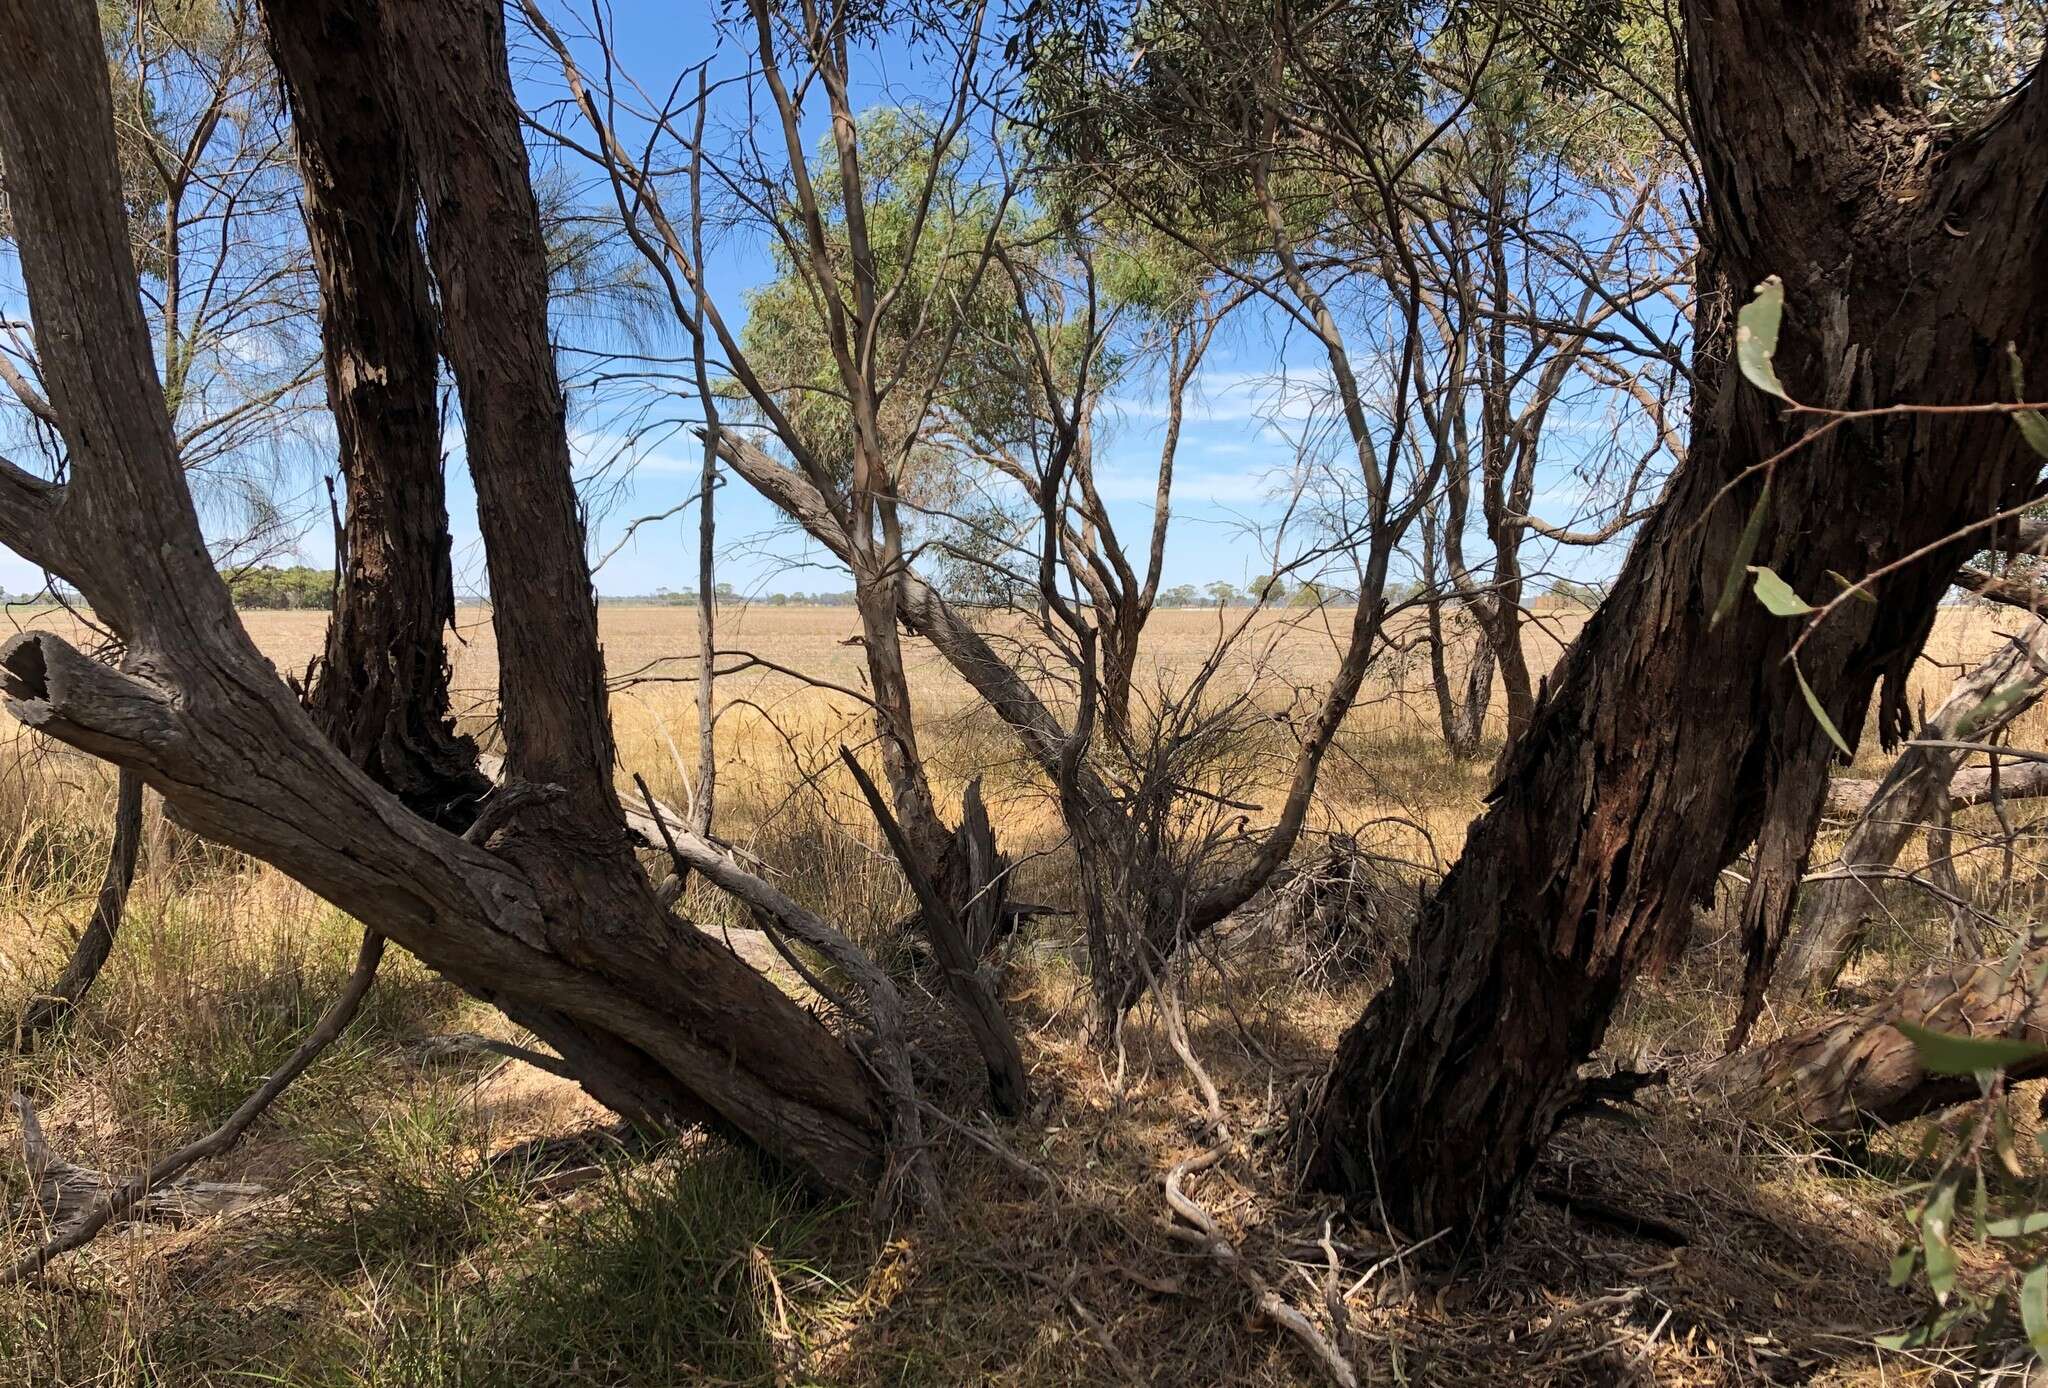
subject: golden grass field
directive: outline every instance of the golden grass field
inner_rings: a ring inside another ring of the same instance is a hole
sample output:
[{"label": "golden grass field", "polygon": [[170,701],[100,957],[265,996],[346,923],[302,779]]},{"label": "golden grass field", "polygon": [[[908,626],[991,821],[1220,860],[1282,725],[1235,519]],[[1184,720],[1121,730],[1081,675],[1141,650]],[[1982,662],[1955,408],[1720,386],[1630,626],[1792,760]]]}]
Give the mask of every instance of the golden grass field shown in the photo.
[{"label": "golden grass field", "polygon": [[[1240,1301],[1235,1283],[1160,1234],[1160,1174],[1200,1145],[1185,1079],[1148,1017],[1133,1022],[1121,1074],[1082,1043],[1068,928],[1056,919],[1013,962],[1006,985],[1040,1104],[1004,1138],[1058,1181],[1042,1190],[967,1140],[943,1140],[940,1161],[956,1193],[951,1224],[874,1228],[857,1211],[816,1208],[743,1155],[685,1138],[652,1161],[604,1157],[603,1179],[565,1191],[548,1170],[505,1158],[529,1141],[591,1130],[605,1118],[569,1084],[490,1058],[425,1062],[420,1039],[457,1030],[513,1036],[503,1019],[399,957],[356,1027],[209,1176],[261,1183],[271,1194],[247,1212],[182,1229],[134,1225],[77,1255],[40,1288],[0,1292],[0,1388],[205,1388],[225,1384],[558,1385],[1312,1385],[1321,1375]],[[1399,1262],[1381,1268],[1349,1301],[1354,1358],[1388,1383],[1881,1384],[1966,1381],[1943,1352],[1879,1353],[1870,1342],[1918,1312],[1912,1294],[1883,1285],[1915,1166],[1910,1133],[1871,1170],[1741,1131],[1724,1120],[1656,1106],[1644,1124],[1570,1129],[1543,1177],[1686,1225],[1694,1241],[1672,1251],[1533,1203],[1496,1261],[1451,1275]],[[119,949],[87,1005],[54,1043],[6,1061],[5,1087],[31,1094],[64,1155],[122,1172],[223,1116],[293,1045],[345,975],[357,927],[280,875],[177,831],[151,805],[143,861]],[[720,831],[759,854],[788,891],[880,950],[910,899],[833,760],[868,735],[857,703],[754,669],[719,682]],[[0,1012],[11,1012],[55,968],[88,913],[105,858],[110,779],[102,767],[11,732],[0,755]],[[1386,658],[1328,763],[1316,827],[1351,830],[1420,879],[1455,852],[1485,789],[1485,768],[1444,757],[1420,648]],[[1309,1074],[1384,975],[1401,926],[1390,919],[1359,977],[1310,987],[1258,931],[1228,932],[1191,987],[1191,1032],[1242,1133],[1275,1124],[1291,1082]],[[1021,894],[1059,906],[1072,900],[1051,806],[1004,732],[926,648],[910,643],[926,751],[947,797],[982,775],[1005,847],[1026,857]],[[687,609],[606,606],[601,618],[623,766],[673,802],[689,798],[695,738],[694,617]],[[1680,1063],[1717,1045],[1737,968],[1724,902],[1701,914],[1693,955],[1632,993],[1606,1049],[1622,1059]],[[1303,1306],[1322,1296],[1289,1261],[1316,1263],[1321,1210],[1290,1194],[1269,1148],[1204,1177],[1200,1198]],[[725,612],[719,643],[851,687],[863,681],[850,610],[759,606]],[[1261,616],[1233,671],[1273,707],[1316,695],[1350,614],[1283,611]],[[1928,702],[2020,619],[1996,611],[1945,611],[1915,687]],[[459,709],[484,733],[497,662],[487,612],[464,609],[452,658]],[[1151,681],[1170,688],[1211,649],[1216,612],[1157,614],[1145,646]],[[1902,892],[1896,927],[1863,968],[1871,987],[1941,956],[1940,919]],[[248,631],[282,672],[302,673],[321,642],[321,613],[249,612]],[[16,1216],[0,1258],[39,1235],[20,1162],[0,1146],[0,1207]],[[1535,663],[1545,669],[1584,614],[1543,612]],[[922,1058],[938,1091],[957,1081],[961,1062],[941,1029]],[[739,922],[699,884],[684,903],[706,925]],[[1998,1275],[1995,1249],[1964,1248],[1966,1280]],[[2048,715],[2036,710],[2014,732],[2020,745],[2048,744]],[[2038,861],[2032,810],[2018,805],[2017,852]],[[1253,766],[1280,768],[1288,744],[1279,730]],[[1989,834],[1964,876],[1997,870]],[[1373,1233],[1344,1234],[1370,1267]],[[1792,1003],[1765,1024],[1787,1027],[1806,1014]],[[65,629],[66,613],[14,616]]]}]

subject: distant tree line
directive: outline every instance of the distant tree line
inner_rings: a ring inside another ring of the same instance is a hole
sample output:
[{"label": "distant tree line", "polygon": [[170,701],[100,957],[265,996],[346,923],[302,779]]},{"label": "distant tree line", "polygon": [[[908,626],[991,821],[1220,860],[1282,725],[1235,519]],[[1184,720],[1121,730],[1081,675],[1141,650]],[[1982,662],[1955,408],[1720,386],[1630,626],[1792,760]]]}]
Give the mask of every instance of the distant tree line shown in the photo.
[{"label": "distant tree line", "polygon": [[335,580],[334,570],[295,566],[287,568],[267,566],[250,566],[229,571],[225,576],[234,605],[243,609],[310,610],[331,610],[334,602]]},{"label": "distant tree line", "polygon": [[[1161,589],[1154,605],[1163,608],[1217,608],[1262,600],[1269,605],[1315,606],[1324,605],[1348,606],[1356,602],[1356,591],[1309,580],[1292,583],[1282,576],[1265,576],[1241,587],[1222,580],[1201,585],[1185,583]],[[790,606],[850,607],[855,605],[854,591],[740,594],[731,583],[719,583],[714,591],[719,605],[742,602],[775,607]],[[697,590],[661,588],[651,593],[601,596],[600,603],[611,605],[695,607],[698,599]],[[948,595],[970,606],[979,605],[973,592]]]}]

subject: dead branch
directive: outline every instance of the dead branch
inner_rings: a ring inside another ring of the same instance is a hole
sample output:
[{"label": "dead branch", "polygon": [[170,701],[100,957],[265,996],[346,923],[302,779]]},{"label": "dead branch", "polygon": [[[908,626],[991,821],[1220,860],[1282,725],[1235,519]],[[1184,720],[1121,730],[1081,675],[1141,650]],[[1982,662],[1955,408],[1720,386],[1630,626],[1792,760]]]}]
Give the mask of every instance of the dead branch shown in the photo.
[{"label": "dead branch", "polygon": [[[2048,940],[2037,935],[2026,950],[2011,958],[1970,963],[1915,980],[1865,1008],[1832,1017],[1780,1039],[1720,1059],[1693,1078],[1690,1087],[1694,1097],[1716,1098],[1745,1118],[1770,1124],[1803,1124],[1825,1132],[1847,1134],[1872,1125],[1898,1123],[1978,1097],[1981,1092],[1974,1076],[1929,1074],[1920,1063],[1917,1049],[1896,1024],[1908,1022],[1941,1032],[2048,1042],[2048,996],[2038,984],[2048,966]],[[2048,1049],[2043,1054],[2008,1066],[2006,1076],[2015,1082],[2048,1073]]]},{"label": "dead branch", "polygon": [[1247,1261],[1209,1213],[1185,1190],[1187,1179],[1220,1164],[1235,1148],[1235,1138],[1224,1118],[1216,1085],[1193,1052],[1178,998],[1154,976],[1151,981],[1169,1043],[1203,1097],[1205,1121],[1214,1145],[1173,1165],[1163,1182],[1165,1200],[1184,1225],[1170,1226],[1171,1235],[1204,1251],[1243,1285],[1259,1312],[1299,1342],[1340,1388],[1358,1388],[1357,1372],[1340,1349],[1309,1318],[1279,1295]]},{"label": "dead branch", "polygon": [[32,1048],[38,1036],[52,1027],[76,1007],[93,985],[111,952],[119,930],[138,861],[143,827],[143,783],[139,772],[125,766],[118,771],[113,837],[109,860],[92,917],[78,941],[66,967],[50,988],[34,997],[16,1025],[14,1044],[18,1052]]},{"label": "dead branch", "polygon": [[841,746],[841,756],[872,811],[919,902],[927,934],[951,994],[986,1064],[991,1101],[998,1112],[1009,1117],[1022,1112],[1028,1100],[1028,1084],[1016,1035],[968,943],[967,934],[951,904],[941,898],[936,885],[935,866],[924,862],[891,812],[881,792],[849,749]]},{"label": "dead branch", "polygon": [[[153,1192],[166,1187],[194,1164],[227,1151],[263,1113],[351,1023],[375,980],[385,947],[385,937],[366,929],[354,968],[340,993],[292,1055],[217,1128],[182,1147],[105,1195],[41,1246],[0,1273],[0,1284],[10,1284],[38,1277],[54,1258],[85,1245],[109,1224],[124,1217]],[[26,1139],[33,1120],[25,1099],[18,1098]]]}]

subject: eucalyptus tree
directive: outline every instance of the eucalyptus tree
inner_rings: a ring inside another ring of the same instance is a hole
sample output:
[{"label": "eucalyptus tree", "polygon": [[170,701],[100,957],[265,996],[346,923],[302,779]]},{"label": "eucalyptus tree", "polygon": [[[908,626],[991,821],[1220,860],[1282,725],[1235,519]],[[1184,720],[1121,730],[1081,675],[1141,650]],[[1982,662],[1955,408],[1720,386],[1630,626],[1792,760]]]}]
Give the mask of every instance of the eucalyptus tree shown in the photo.
[{"label": "eucalyptus tree", "polygon": [[[67,454],[61,479],[0,466],[0,541],[77,587],[120,642],[118,662],[94,658],[49,631],[20,634],[0,652],[10,711],[27,725],[141,774],[181,824],[273,864],[533,1031],[594,1097],[644,1124],[707,1123],[751,1141],[831,1189],[872,1191],[891,1133],[916,1144],[917,1113],[892,1029],[894,990],[832,931],[683,827],[666,836],[677,856],[836,959],[868,990],[873,1065],[763,977],[665,906],[641,865],[613,779],[615,752],[548,311],[548,256],[509,73],[501,9],[487,0],[388,6],[365,0],[268,7],[275,52],[295,109],[312,233],[320,244],[329,375],[340,389],[343,447],[396,491],[422,481],[427,343],[437,341],[455,375],[494,593],[506,754],[501,787],[482,800],[393,794],[387,748],[467,793],[476,773],[434,714],[440,573],[449,536],[431,508],[382,507],[379,546],[405,560],[388,584],[366,571],[348,604],[404,607],[373,654],[414,667],[425,719],[370,718],[338,746],[254,648],[210,557],[186,476],[136,272],[102,38],[89,5],[6,3],[0,10],[9,81],[0,87],[0,147],[49,409]],[[421,322],[428,274],[439,290],[435,324]]]},{"label": "eucalyptus tree", "polygon": [[[1499,62],[1477,76],[1466,121],[1405,175],[1400,194],[1412,209],[1406,257],[1379,244],[1367,264],[1380,275],[1416,267],[1429,330],[1430,386],[1419,396],[1427,447],[1444,457],[1444,498],[1424,547],[1432,613],[1440,579],[1484,642],[1461,705],[1445,722],[1454,751],[1471,754],[1496,668],[1505,694],[1507,742],[1520,735],[1534,709],[1535,685],[1523,636],[1530,622],[1530,541],[1556,549],[1606,545],[1639,523],[1683,449],[1681,434],[1691,313],[1690,237],[1677,213],[1681,160],[1612,100],[1588,113],[1578,94],[1551,92],[1526,62]],[[1561,486],[1584,493],[1562,525],[1541,517],[1537,497]],[[1454,708],[1446,678],[1436,677],[1439,704]],[[1472,556],[1469,532],[1476,524],[1484,549]],[[1442,651],[1432,651],[1433,671],[1446,665]]]},{"label": "eucalyptus tree", "polygon": [[[562,138],[597,161],[687,332],[718,345],[731,386],[758,428],[717,431],[724,462],[848,567],[854,577],[878,737],[911,878],[936,880],[944,916],[990,897],[984,881],[948,869],[963,856],[938,817],[903,665],[898,624],[930,642],[1016,734],[1028,758],[1054,787],[1085,884],[1096,1030],[1110,1038],[1156,963],[1243,904],[1280,869],[1309,819],[1317,771],[1358,688],[1379,627],[1376,603],[1285,772],[1286,798],[1271,828],[1247,832],[1241,804],[1188,791],[1187,768],[1097,745],[1117,739],[1143,623],[1155,601],[1171,506],[1158,505],[1143,559],[1125,552],[1093,477],[1092,433],[1119,346],[1117,285],[1137,301],[1170,297],[1160,276],[1096,245],[1082,216],[1056,217],[1050,196],[1022,205],[1002,116],[981,107],[985,12],[910,13],[890,22],[848,11],[752,6],[727,26],[771,120],[755,124],[732,152],[710,146],[700,116],[640,102],[604,27],[566,37],[535,4],[527,18],[555,50],[586,131]],[[702,212],[671,210],[663,170],[699,169],[775,246],[780,277],[754,299],[743,331],[706,289],[702,260],[683,228]],[[915,24],[943,96],[928,108],[864,116],[853,107],[847,64],[863,44]],[[1046,681],[1039,651],[1002,651],[1003,636],[981,630],[919,570],[922,549],[943,548],[1030,608],[1059,678]],[[1219,290],[1152,318],[1169,360],[1168,394],[1184,395],[1220,318],[1250,287],[1226,275]],[[996,1073],[1014,1052],[999,1010],[971,963],[941,945],[944,970]],[[1250,707],[1240,695],[1214,710],[1183,690],[1170,720],[1154,720],[1149,751],[1177,759],[1224,739],[1188,736],[1190,719],[1214,734]],[[830,119],[830,145],[817,162],[802,137],[813,108]],[[962,480],[1010,489],[993,507],[961,506]],[[1174,824],[1195,803],[1230,808],[1191,834]],[[1170,502],[1175,441],[1168,432],[1154,494]],[[1164,246],[1209,283],[1214,264],[1172,240]],[[619,126],[630,119],[654,134],[632,146]],[[968,139],[969,115],[987,115],[991,129]],[[1223,666],[1219,656],[1196,677],[1205,686]]]},{"label": "eucalyptus tree", "polygon": [[[1345,1036],[1294,1132],[1302,1175],[1420,1236],[1448,1230],[1454,1243],[1498,1236],[1540,1149],[1583,1094],[1579,1076],[1627,983],[1648,963],[1683,948],[1693,906],[1711,898],[1723,866],[1755,842],[1758,870],[1742,911],[1752,966],[1743,1016],[1752,1012],[1782,937],[1835,754],[1861,732],[1876,687],[1881,734],[1906,732],[1904,681],[1954,572],[1994,517],[2016,513],[2035,495],[2040,461],[1997,409],[1882,412],[1892,405],[1990,405],[2012,399],[2011,359],[2043,356],[2042,154],[2048,98],[2038,74],[1972,124],[1945,124],[1931,105],[1921,53],[1900,38],[1907,14],[1883,3],[1795,11],[1745,0],[1691,0],[1682,7],[1685,117],[1705,199],[1685,453],[1607,597],[1548,680],[1453,868],[1424,906],[1404,965]],[[1087,6],[1043,67],[1126,90],[1131,145],[1163,149],[1146,167],[1189,190],[1274,187],[1260,150],[1243,168],[1223,156],[1239,130],[1299,130],[1316,154],[1364,147],[1367,190],[1392,200],[1378,139],[1347,139],[1359,111],[1406,103],[1411,128],[1456,120],[1463,102],[1429,100],[1415,34],[1474,53],[1525,35],[1557,69],[1584,69],[1613,16],[1601,8],[1432,15],[1398,6],[1302,8],[1281,3],[1252,16],[1191,4],[1146,6],[1127,29]],[[1776,374],[1795,406],[1747,383],[1738,370],[1731,308],[1776,274],[1787,306]],[[1748,564],[1769,568],[1828,608],[1812,635],[1742,595]],[[1237,92],[1342,93],[1346,123],[1326,132],[1301,116],[1303,100],[1227,99]],[[1833,573],[1878,575],[1877,605],[1835,600]],[[1105,130],[1099,102],[1075,101],[1079,141]]]},{"label": "eucalyptus tree", "polygon": [[[1297,1135],[1305,1175],[1419,1230],[1452,1229],[1454,1239],[1498,1236],[1540,1148],[1581,1095],[1578,1068],[1598,1044],[1623,988],[1649,962],[1683,948],[1693,907],[1712,898],[1721,868],[1754,842],[1758,861],[1741,913],[1752,962],[1742,1017],[1751,1015],[1784,933],[1836,754],[1861,734],[1877,690],[1878,734],[1889,742],[1910,730],[1904,684],[1954,572],[1996,517],[2016,513],[2035,493],[2041,460],[1996,411],[1915,412],[1910,406],[1985,405],[2013,398],[2012,358],[2043,359],[2043,136],[2048,134],[2048,88],[2036,76],[1977,123],[1954,128],[1935,119],[1919,54],[1900,40],[1901,11],[1880,3],[1799,12],[1738,0],[1691,0],[1682,7],[1690,125],[1705,190],[1701,298],[1687,451],[1609,594],[1559,665],[1452,871],[1426,906],[1403,970],[1346,1035]],[[1774,378],[1799,409],[1743,378],[1728,308],[1772,275],[1782,277],[1785,313]],[[1786,621],[1740,592],[1752,562],[1830,607],[1817,627]],[[1832,572],[1874,576],[1877,603],[1835,602]]]}]

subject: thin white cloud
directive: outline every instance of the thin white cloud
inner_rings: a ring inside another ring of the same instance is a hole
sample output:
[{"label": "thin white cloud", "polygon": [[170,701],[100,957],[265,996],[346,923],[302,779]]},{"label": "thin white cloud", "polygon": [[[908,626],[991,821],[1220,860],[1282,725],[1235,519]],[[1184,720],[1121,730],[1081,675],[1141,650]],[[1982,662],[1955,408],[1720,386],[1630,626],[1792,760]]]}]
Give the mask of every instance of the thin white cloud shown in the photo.
[{"label": "thin white cloud", "polygon": [[702,469],[703,455],[694,438],[684,433],[651,436],[651,440],[630,437],[610,432],[572,429],[569,434],[569,445],[576,474],[580,477],[602,470],[621,470],[629,467],[638,473],[662,475],[695,475]]}]

